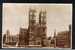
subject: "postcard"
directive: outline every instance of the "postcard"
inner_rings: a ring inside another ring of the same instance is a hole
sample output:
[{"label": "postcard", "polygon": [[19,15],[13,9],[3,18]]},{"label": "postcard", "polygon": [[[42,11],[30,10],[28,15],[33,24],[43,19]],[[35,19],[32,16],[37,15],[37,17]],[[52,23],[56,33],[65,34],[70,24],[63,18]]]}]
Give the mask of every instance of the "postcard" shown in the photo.
[{"label": "postcard", "polygon": [[38,4],[34,3],[3,3],[3,10],[2,25],[2,48],[71,48],[72,46],[72,4],[40,4],[36,3]]}]

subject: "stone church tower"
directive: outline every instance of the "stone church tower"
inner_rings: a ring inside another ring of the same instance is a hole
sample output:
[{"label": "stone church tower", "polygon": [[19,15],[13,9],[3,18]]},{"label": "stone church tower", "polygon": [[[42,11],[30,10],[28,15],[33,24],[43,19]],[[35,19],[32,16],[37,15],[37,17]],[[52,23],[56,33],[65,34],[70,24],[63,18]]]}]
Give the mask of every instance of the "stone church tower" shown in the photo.
[{"label": "stone church tower", "polygon": [[40,11],[39,15],[39,19],[40,31],[39,31],[41,35],[41,45],[44,47],[48,46],[47,45],[47,38],[46,33],[47,35],[46,31],[47,33],[46,28],[47,30],[46,23],[46,11]]},{"label": "stone church tower", "polygon": [[40,22],[36,23],[36,10],[32,9],[30,9],[29,12],[29,22],[28,31],[29,37],[28,35],[29,41],[29,45],[39,46],[44,47],[48,46],[47,45],[47,40],[46,31],[47,33],[46,28],[46,11],[40,11],[39,13],[39,17],[38,15],[39,19],[39,21]]},{"label": "stone church tower", "polygon": [[29,11],[29,25],[28,29],[29,37],[29,45],[35,45],[35,32],[36,28],[35,30],[36,26],[36,14],[35,16],[36,10],[32,9],[31,9]]}]

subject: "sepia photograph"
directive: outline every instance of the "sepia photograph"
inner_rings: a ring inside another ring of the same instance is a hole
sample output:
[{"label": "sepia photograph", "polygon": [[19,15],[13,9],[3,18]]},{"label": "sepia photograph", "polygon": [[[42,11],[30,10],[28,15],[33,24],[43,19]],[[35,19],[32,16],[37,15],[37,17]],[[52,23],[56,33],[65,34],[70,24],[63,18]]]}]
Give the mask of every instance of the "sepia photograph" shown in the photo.
[{"label": "sepia photograph", "polygon": [[38,4],[32,3],[34,4],[30,3],[3,3],[3,7],[2,14],[3,12],[2,17],[3,15],[2,20],[2,48],[71,48],[72,46],[72,4]]}]

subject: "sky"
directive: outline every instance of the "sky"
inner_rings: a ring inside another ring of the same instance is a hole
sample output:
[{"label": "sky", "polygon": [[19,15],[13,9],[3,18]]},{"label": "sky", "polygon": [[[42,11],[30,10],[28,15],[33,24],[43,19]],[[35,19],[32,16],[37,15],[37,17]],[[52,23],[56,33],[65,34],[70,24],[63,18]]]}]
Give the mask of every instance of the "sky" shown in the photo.
[{"label": "sky", "polygon": [[2,20],[3,18],[2,25],[2,34],[5,34],[7,29],[9,30],[12,35],[15,35],[19,33],[20,27],[24,28],[28,28],[28,18],[29,18],[28,14],[29,8],[34,9],[37,11],[36,15],[36,19],[38,23],[38,19],[39,15],[38,17],[40,11],[42,10],[46,10],[47,12],[46,16],[47,24],[46,23],[47,27],[47,36],[53,36],[55,29],[57,33],[58,32],[68,30],[69,23],[70,24],[72,24],[72,4],[37,4],[33,3],[35,4],[28,3],[30,4],[24,3],[3,3],[3,16]]}]

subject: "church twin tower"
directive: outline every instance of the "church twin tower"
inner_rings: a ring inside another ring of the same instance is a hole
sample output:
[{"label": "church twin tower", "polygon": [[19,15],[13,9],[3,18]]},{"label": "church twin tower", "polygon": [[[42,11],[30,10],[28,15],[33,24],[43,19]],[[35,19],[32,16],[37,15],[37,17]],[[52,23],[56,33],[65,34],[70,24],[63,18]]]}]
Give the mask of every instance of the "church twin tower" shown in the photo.
[{"label": "church twin tower", "polygon": [[46,28],[46,11],[42,11],[42,9],[39,13],[39,20],[38,21],[40,22],[36,22],[36,10],[34,9],[30,9],[29,12],[29,27],[28,28],[29,32],[28,30],[29,34],[29,45],[32,45],[37,46],[35,45],[46,47],[47,43],[46,45],[47,42],[46,31],[47,33]]},{"label": "church twin tower", "polygon": [[[32,9],[30,9],[29,12],[29,25],[34,24],[36,24],[36,10]],[[42,25],[44,24],[45,26],[46,22],[46,11],[42,11],[42,9],[39,13],[39,24]]]}]

